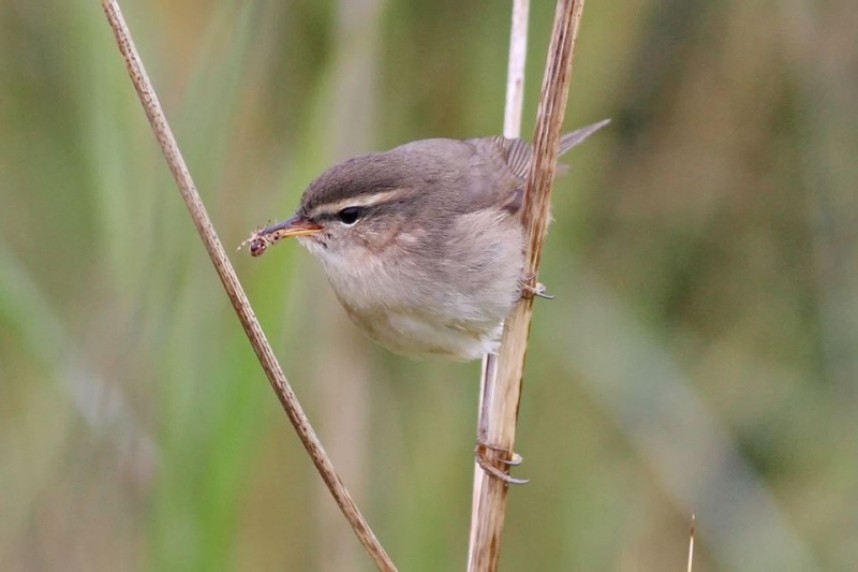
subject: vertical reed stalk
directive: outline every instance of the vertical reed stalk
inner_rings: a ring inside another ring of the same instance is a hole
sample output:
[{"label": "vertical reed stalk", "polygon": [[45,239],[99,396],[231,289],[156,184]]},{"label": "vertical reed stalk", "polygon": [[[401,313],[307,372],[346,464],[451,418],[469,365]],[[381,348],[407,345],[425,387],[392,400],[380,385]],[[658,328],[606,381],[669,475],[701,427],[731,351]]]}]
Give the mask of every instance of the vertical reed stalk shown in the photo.
[{"label": "vertical reed stalk", "polygon": [[[542,87],[534,137],[534,158],[527,186],[522,216],[528,250],[525,266],[525,274],[533,277],[534,286],[548,222],[551,190],[555,172],[559,141],[564,117],[572,68],[572,63],[584,0],[558,0],[552,35]],[[505,459],[495,454],[497,462],[512,459],[522,380],[533,306],[533,298],[522,298],[506,319],[500,350],[496,357],[489,356],[484,362],[480,402],[478,437],[481,442],[490,444],[507,452]],[[478,468],[475,475],[468,567],[469,572],[497,570],[505,515],[508,484]],[[513,60],[526,42],[526,22],[522,29],[515,26],[519,5],[515,2],[510,54],[510,76],[508,80],[508,94],[515,91],[513,82],[521,81],[523,88],[523,73],[513,76]],[[505,135],[516,132],[514,105],[508,98],[505,122]]]}]

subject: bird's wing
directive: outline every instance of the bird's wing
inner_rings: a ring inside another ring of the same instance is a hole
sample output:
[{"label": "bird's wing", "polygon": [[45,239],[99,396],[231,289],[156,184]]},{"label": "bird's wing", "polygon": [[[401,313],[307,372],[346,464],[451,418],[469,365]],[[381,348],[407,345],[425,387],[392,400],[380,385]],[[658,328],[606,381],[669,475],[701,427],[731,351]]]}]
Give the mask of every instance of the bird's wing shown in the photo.
[{"label": "bird's wing", "polygon": [[[470,171],[476,175],[468,185],[473,204],[479,208],[484,206],[499,205],[511,214],[517,214],[523,205],[525,183],[529,177],[533,156],[533,148],[531,144],[521,139],[511,139],[500,136],[494,136],[467,140],[474,152],[472,157]],[[560,156],[585,140],[592,134],[607,124],[610,120],[604,120],[563,135],[558,143]]]},{"label": "bird's wing", "polygon": [[520,140],[512,140],[496,136],[466,140],[472,150],[467,171],[469,175],[467,185],[470,211],[499,205],[512,214],[516,214],[520,208],[527,174],[510,161],[512,152],[530,155],[529,144]]},{"label": "bird's wing", "polygon": [[[510,171],[518,178],[524,181],[529,175],[533,154],[533,148],[531,144],[521,139],[510,139],[500,136],[496,136],[475,140],[485,142],[484,144],[495,148]],[[559,145],[559,155],[562,155],[585,140],[591,135],[609,123],[610,120],[604,120],[567,133],[561,137]]]},{"label": "bird's wing", "polygon": [[532,156],[532,146],[527,142],[521,139],[509,139],[502,136],[494,136],[472,140],[479,153],[489,163],[491,168],[507,170],[518,179],[524,182],[528,178]]}]

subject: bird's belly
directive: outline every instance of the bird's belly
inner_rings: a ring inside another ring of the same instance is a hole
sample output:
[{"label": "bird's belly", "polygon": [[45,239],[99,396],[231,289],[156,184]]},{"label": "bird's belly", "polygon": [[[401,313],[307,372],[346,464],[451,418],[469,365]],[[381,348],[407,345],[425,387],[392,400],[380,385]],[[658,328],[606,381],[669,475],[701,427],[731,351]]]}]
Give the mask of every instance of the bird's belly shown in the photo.
[{"label": "bird's belly", "polygon": [[486,353],[493,353],[497,350],[501,329],[501,323],[492,324],[480,323],[447,323],[439,316],[427,317],[420,312],[389,311],[366,315],[356,315],[349,311],[352,319],[373,339],[393,352],[406,355],[427,356],[435,356],[466,361],[477,359]]},{"label": "bird's belly", "polygon": [[500,302],[496,299],[485,299],[447,292],[439,296],[416,296],[408,294],[418,290],[419,286],[401,282],[389,289],[385,289],[395,283],[382,281],[370,289],[368,284],[350,284],[345,289],[338,280],[331,280],[335,293],[352,321],[371,338],[391,351],[404,355],[421,356],[435,356],[466,361],[477,359],[486,353],[494,353],[497,349],[502,327],[502,321],[515,299]]},{"label": "bird's belly", "polygon": [[359,296],[355,294],[367,290],[359,288],[334,288],[342,305],[354,323],[371,338],[394,353],[415,356],[435,356],[464,361],[478,359],[486,353],[495,353],[498,347],[504,318],[514,303],[518,293],[510,295],[508,291],[515,291],[515,286],[509,286],[501,295],[492,289],[480,292],[477,296],[454,291],[441,292],[436,295],[412,295],[420,286],[400,281],[395,288],[385,291],[383,286],[376,288],[371,296]]},{"label": "bird's belly", "polygon": [[467,361],[497,350],[502,329],[502,322],[519,296],[519,288],[521,248],[517,240],[508,240],[508,250],[496,247],[496,240],[488,247],[477,248],[472,261],[457,251],[449,254],[446,274],[440,278],[425,269],[393,264],[381,264],[377,256],[346,265],[332,258],[322,258],[330,284],[350,318],[371,338],[395,353],[422,356],[437,356]]}]

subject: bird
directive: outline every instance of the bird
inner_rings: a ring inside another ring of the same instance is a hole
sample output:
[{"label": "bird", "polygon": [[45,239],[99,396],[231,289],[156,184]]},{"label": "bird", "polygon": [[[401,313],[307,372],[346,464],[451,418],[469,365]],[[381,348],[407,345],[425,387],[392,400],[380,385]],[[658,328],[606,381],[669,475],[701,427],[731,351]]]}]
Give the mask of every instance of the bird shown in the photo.
[{"label": "bird", "polygon": [[[522,295],[542,294],[528,284],[530,276],[523,276],[526,250],[522,211],[525,189],[533,158],[533,147],[523,139],[494,136],[468,139],[423,139],[386,151],[367,154],[345,160],[326,170],[305,189],[293,217],[257,230],[247,241],[251,255],[259,256],[280,239],[293,236],[320,262],[332,289],[350,319],[371,338],[394,353],[418,357],[439,357],[466,362],[497,351],[504,319]],[[608,122],[602,121],[561,136],[558,153],[562,154],[579,144]]]}]

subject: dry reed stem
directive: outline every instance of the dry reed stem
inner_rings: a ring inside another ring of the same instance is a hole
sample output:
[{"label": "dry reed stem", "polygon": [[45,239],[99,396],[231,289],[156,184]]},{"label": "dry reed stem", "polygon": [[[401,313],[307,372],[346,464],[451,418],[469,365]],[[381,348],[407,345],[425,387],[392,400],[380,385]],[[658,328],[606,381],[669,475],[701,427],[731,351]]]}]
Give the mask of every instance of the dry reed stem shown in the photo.
[{"label": "dry reed stem", "polygon": [[[503,136],[511,139],[520,137],[522,112],[524,100],[524,87],[527,46],[527,35],[529,7],[529,0],[514,0],[513,5],[510,39],[510,45]],[[478,416],[478,441],[484,442],[487,435],[487,421],[484,414],[486,399],[486,389],[488,385],[493,383],[496,373],[497,360],[495,354],[486,354],[483,359],[483,365],[481,373],[481,380]],[[479,497],[478,482],[475,477],[474,499]],[[475,469],[479,474],[480,466],[476,465]]]},{"label": "dry reed stem", "polygon": [[[513,0],[511,23],[509,56],[503,132],[504,138],[520,138],[523,105],[528,38],[529,0]],[[493,354],[486,354],[483,359],[481,374],[477,430],[477,443],[485,443],[488,439],[488,426],[490,414],[490,397],[495,386],[497,375],[497,356]],[[475,560],[475,551],[479,549],[478,539],[482,515],[479,505],[487,480],[479,463],[475,463],[474,483],[472,497],[472,516],[469,541],[468,569],[472,571],[472,564]]]},{"label": "dry reed stem", "polygon": [[528,39],[527,35],[529,12],[529,0],[514,0],[513,5],[511,27],[506,98],[503,135],[508,138],[520,138],[522,112],[523,108],[524,96],[525,69]]},{"label": "dry reed stem", "polygon": [[216,271],[275,393],[322,478],[360,541],[379,569],[385,571],[397,570],[392,561],[372,531],[337,474],[320,441],[311,426],[295,394],[291,388],[252,309],[244,291],[218,237],[199,195],[132,38],[116,0],[102,0],[102,5],[126,64],[127,69],[150,123],[198,232],[213,263]]},{"label": "dry reed stem", "polygon": [[[549,217],[550,195],[555,172],[558,147],[566,106],[575,46],[583,8],[584,0],[558,0],[552,35],[541,93],[534,139],[534,158],[527,187],[522,215],[528,249],[524,273],[532,278],[534,287]],[[512,458],[523,371],[532,314],[533,299],[525,296],[515,307],[505,321],[503,338],[497,358],[496,375],[492,375],[493,359],[486,360],[484,370],[487,382],[481,390],[480,423],[480,439],[507,452],[507,460]],[[497,570],[506,508],[508,484],[482,471],[476,471],[468,568],[469,572]]]},{"label": "dry reed stem", "polygon": [[693,568],[693,560],[695,537],[696,520],[696,516],[692,513],[691,522],[688,553],[687,566],[687,572],[692,572]]}]

